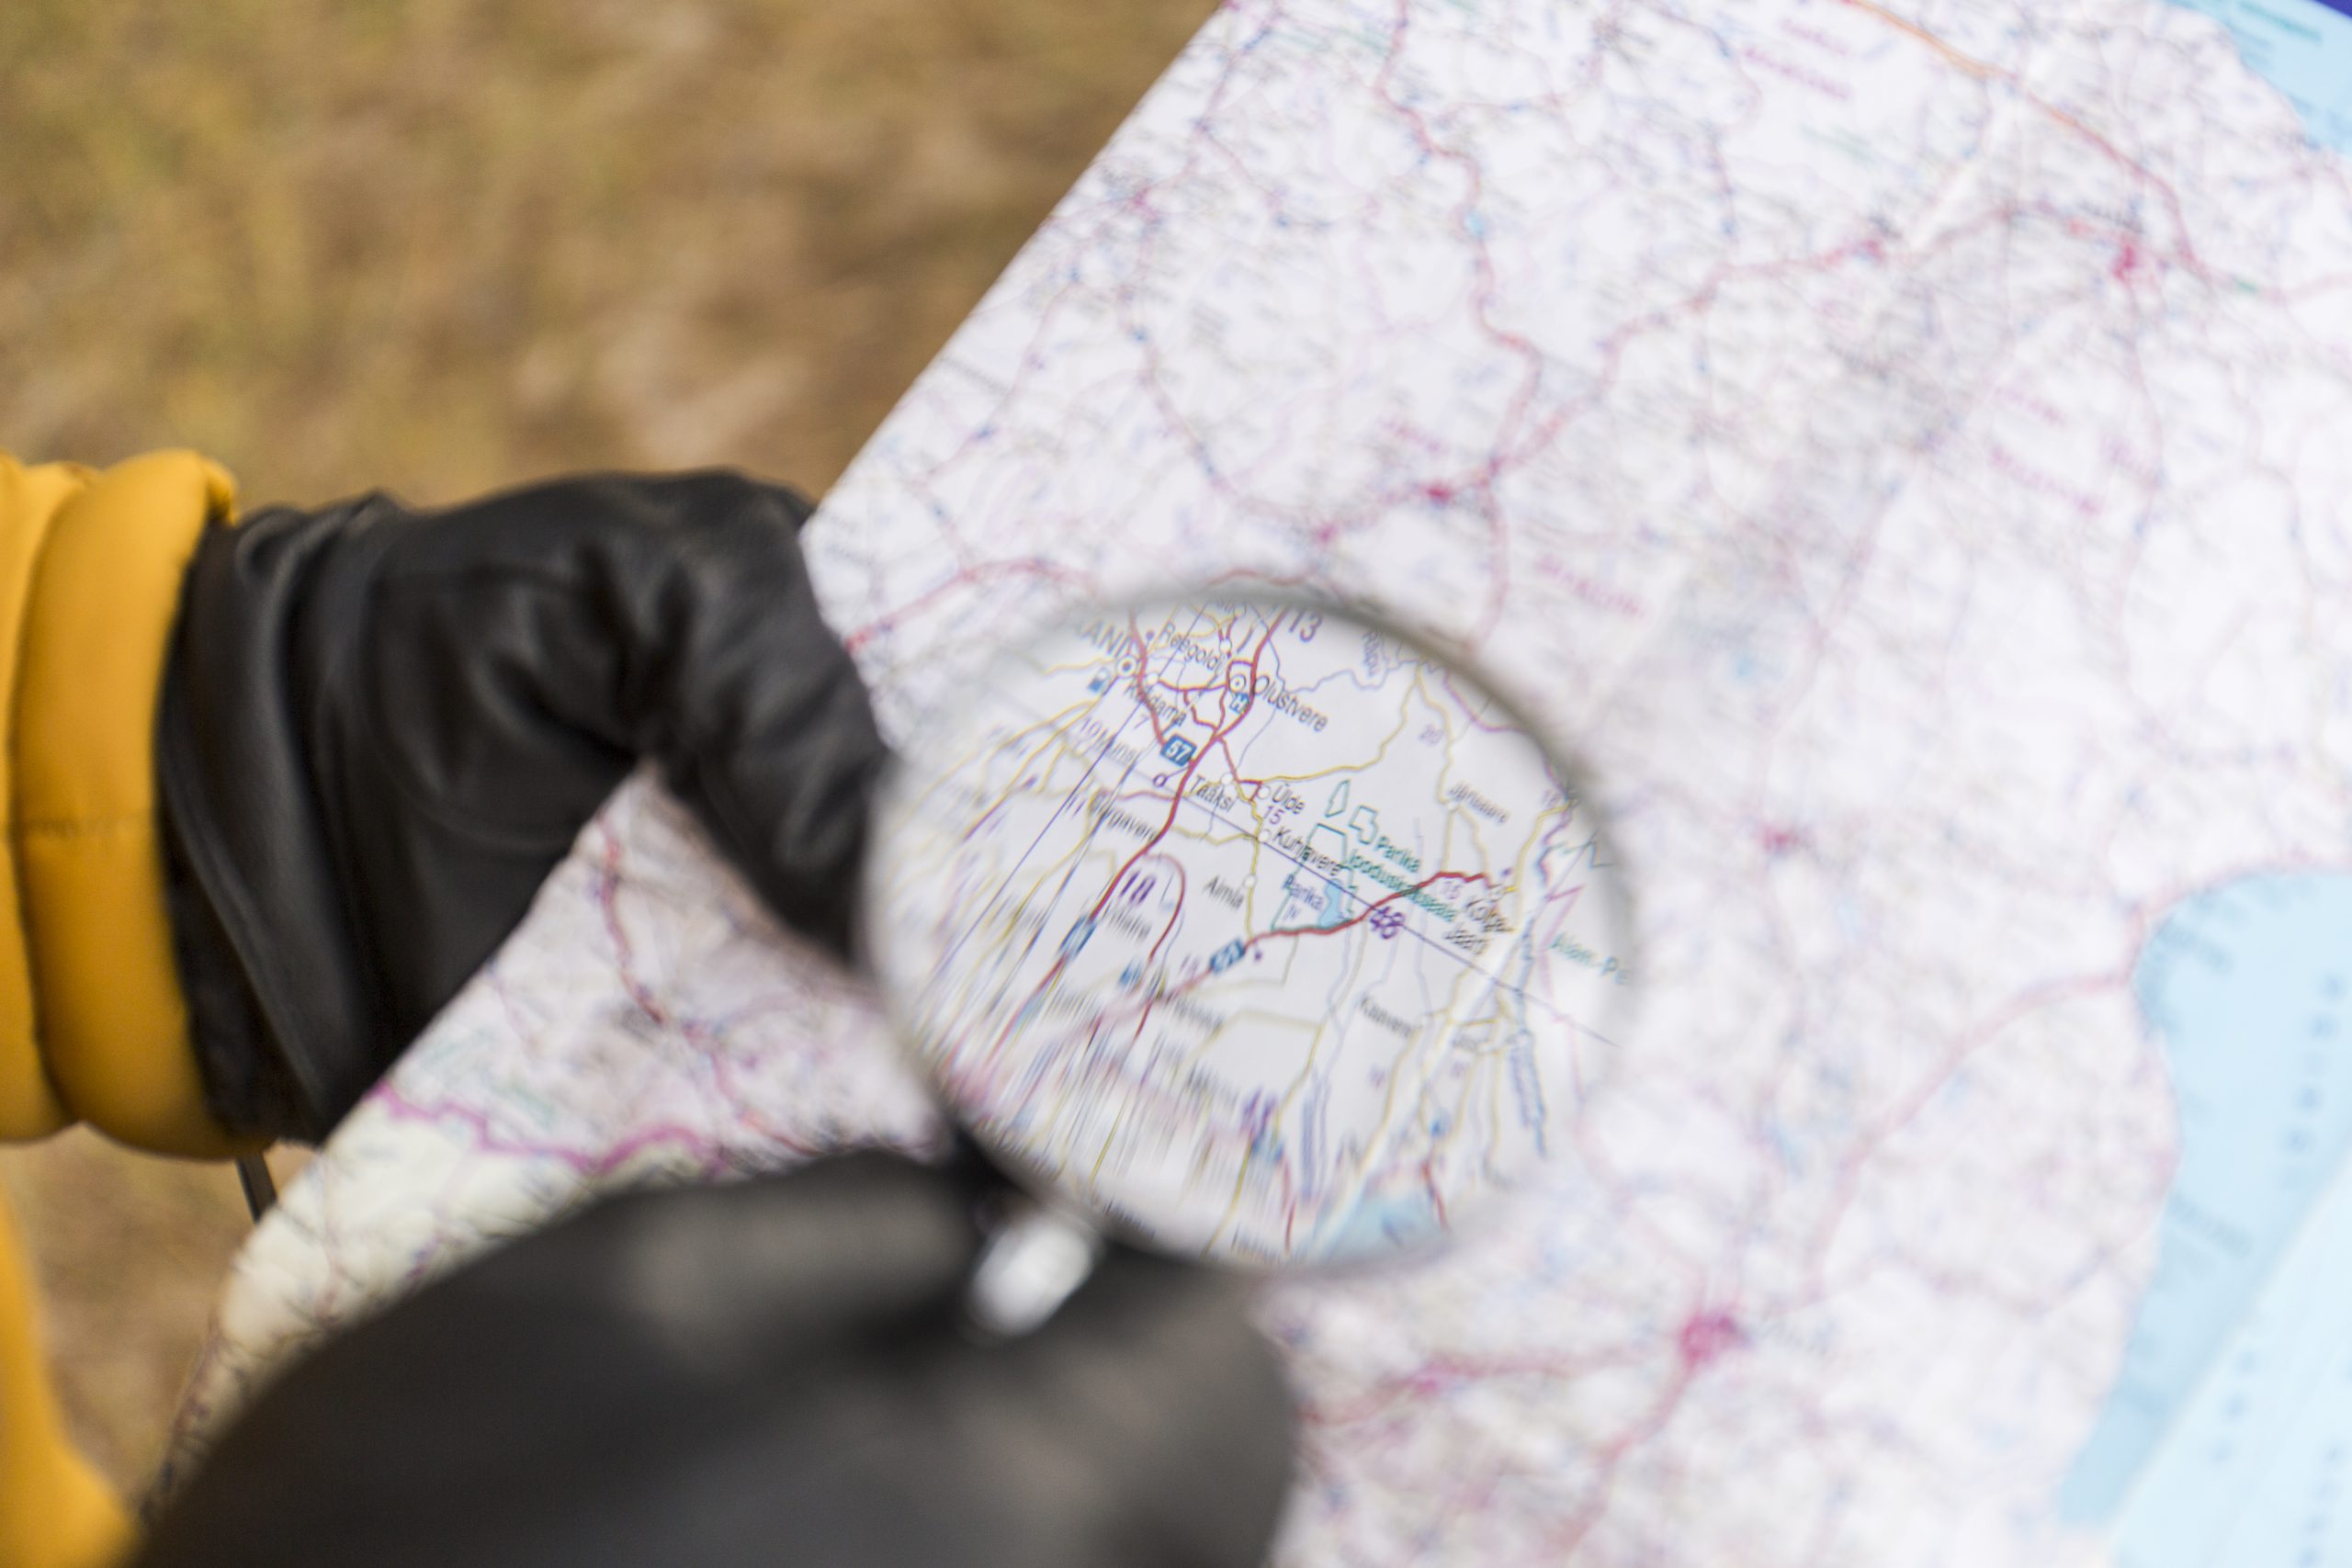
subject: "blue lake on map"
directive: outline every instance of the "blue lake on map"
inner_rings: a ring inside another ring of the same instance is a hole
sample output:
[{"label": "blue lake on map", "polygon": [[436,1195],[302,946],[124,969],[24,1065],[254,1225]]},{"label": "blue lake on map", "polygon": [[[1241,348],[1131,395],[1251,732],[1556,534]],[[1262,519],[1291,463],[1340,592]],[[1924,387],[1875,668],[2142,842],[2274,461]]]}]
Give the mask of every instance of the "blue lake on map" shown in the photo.
[{"label": "blue lake on map", "polygon": [[2352,1511],[2338,1507],[2352,1443],[2352,1187],[2344,1170],[2352,1144],[2352,876],[2307,874],[2253,878],[2197,897],[2172,912],[2144,948],[2133,979],[2143,1017],[2170,1072],[2180,1120],[2180,1160],[2160,1224],[2160,1258],[2109,1402],[2058,1496],[2063,1517],[2108,1535],[2120,1568],[2266,1568],[2352,1562]]},{"label": "blue lake on map", "polygon": [[[2058,1495],[2061,1517],[2106,1535],[2119,1568],[2307,1568],[2352,1563],[2352,1516],[2343,1491],[2352,1477],[2352,875],[2254,878],[2195,899],[2172,914],[2147,946],[2134,977],[2143,1018],[2165,1055],[2180,1112],[2182,1156],[2161,1223],[2160,1259],[2107,1406]],[[2352,0],[2167,0],[2221,21],[2247,65],[2292,102],[2316,144],[2352,152]]]},{"label": "blue lake on map", "polygon": [[2344,13],[2352,7],[2319,0],[2168,0],[2172,3],[2216,18],[2229,29],[2247,66],[2280,90],[2295,105],[2316,143],[2341,151],[2352,151],[2352,17]]}]

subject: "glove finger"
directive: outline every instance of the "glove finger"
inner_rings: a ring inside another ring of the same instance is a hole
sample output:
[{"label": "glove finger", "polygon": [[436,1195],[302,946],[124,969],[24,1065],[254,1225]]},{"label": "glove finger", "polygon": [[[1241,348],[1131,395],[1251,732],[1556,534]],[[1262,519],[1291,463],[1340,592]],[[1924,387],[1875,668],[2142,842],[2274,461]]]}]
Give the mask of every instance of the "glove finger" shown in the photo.
[{"label": "glove finger", "polygon": [[1282,1364],[1249,1316],[1250,1292],[1242,1277],[1115,1248],[1087,1284],[1035,1335],[1011,1347],[1001,1373],[1023,1416],[1002,1426],[1027,1438],[1023,1482],[1044,1500],[1057,1494],[1116,1495],[1123,1516],[1116,1526],[1129,1562],[1243,1565],[1261,1561],[1292,1482],[1296,1419]]},{"label": "glove finger", "polygon": [[550,1304],[585,1304],[633,1326],[695,1369],[729,1381],[795,1371],[838,1341],[892,1337],[952,1323],[980,1243],[978,1177],[969,1168],[933,1168],[879,1150],[834,1156],[781,1175],[716,1187],[637,1193],[604,1202],[571,1223],[523,1242],[482,1269],[469,1289]]},{"label": "glove finger", "polygon": [[[735,1565],[771,1561],[775,1542],[788,1539],[794,1568],[922,1568],[999,1563],[1029,1568],[1257,1568],[1272,1540],[1292,1475],[1290,1404],[1272,1350],[1250,1327],[1238,1282],[1174,1263],[1118,1251],[1051,1323],[1032,1336],[1001,1344],[931,1332],[826,1360],[771,1415],[745,1419],[632,1480],[628,1505],[597,1524],[595,1537],[673,1562]],[[530,1558],[554,1565],[591,1542],[585,1531]]]},{"label": "glove finger", "polygon": [[870,1565],[956,1562],[1243,1568],[1261,1562],[1293,1480],[1295,1418],[1280,1359],[1250,1321],[1245,1280],[1117,1247],[1056,1316],[1032,1336],[993,1344],[960,1332],[978,1239],[975,1206],[1000,1184],[972,1157],[945,1173],[880,1156],[853,1156],[734,1190],[732,1203],[665,1204],[659,1196],[614,1216],[645,1235],[607,1256],[628,1258],[629,1310],[722,1378],[791,1378],[788,1421],[752,1416],[731,1442],[713,1445],[657,1490],[664,1500],[639,1523],[694,1516],[719,1540],[751,1543],[789,1521],[798,1562]]}]

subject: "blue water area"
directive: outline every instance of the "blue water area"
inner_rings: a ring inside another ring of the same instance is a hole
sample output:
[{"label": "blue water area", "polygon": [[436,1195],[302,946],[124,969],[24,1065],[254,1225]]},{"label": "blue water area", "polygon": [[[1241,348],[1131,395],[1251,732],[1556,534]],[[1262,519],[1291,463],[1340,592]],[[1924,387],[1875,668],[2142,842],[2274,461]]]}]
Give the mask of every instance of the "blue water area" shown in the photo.
[{"label": "blue water area", "polygon": [[1327,1224],[1309,1248],[1315,1257],[1331,1259],[1372,1258],[1426,1244],[1444,1228],[1433,1202],[1426,1193],[1410,1192],[1377,1199],[1366,1194],[1340,1220]]},{"label": "blue water area", "polygon": [[2174,3],[2213,17],[2228,28],[2247,66],[2280,90],[2296,107],[2315,142],[2340,151],[2352,151],[2352,0],[2170,0]]},{"label": "blue water area", "polygon": [[[2309,1513],[2281,1502],[2256,1515],[2248,1499],[2334,1471],[2352,1450],[2352,875],[2301,874],[2248,879],[2192,899],[2171,913],[2143,949],[2133,980],[2143,1018],[2167,1065],[2178,1110],[2180,1152],[2161,1220],[2158,1261],[2108,1402],[2058,1495],[2063,1518],[2109,1533],[2128,1568],[2183,1568],[2191,1563],[2301,1564],[2305,1542],[2279,1556],[2244,1532]],[[2312,1562],[2352,1562],[2334,1551]]]},{"label": "blue water area", "polygon": [[2111,1531],[2116,1568],[2302,1568],[2352,1563],[2352,1508],[2345,1507],[2352,1469],[2352,1181],[2339,1176],[2241,1325],[2222,1347],[2206,1378],[2177,1415]]},{"label": "blue water area", "polygon": [[1286,876],[1284,890],[1291,900],[1280,913],[1277,923],[1286,929],[1304,927],[1327,931],[1346,922],[1354,914],[1354,898],[1340,883],[1307,873],[1295,872]]}]

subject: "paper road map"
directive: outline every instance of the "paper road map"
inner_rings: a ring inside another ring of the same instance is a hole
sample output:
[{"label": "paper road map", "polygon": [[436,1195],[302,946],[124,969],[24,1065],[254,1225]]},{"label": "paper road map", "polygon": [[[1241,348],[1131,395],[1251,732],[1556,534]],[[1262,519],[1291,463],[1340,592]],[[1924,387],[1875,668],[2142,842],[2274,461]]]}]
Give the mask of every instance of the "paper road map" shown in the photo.
[{"label": "paper road map", "polygon": [[[2345,17],[2310,0],[2233,4],[2223,22],[2158,0],[1235,1],[1213,19],[875,438],[807,535],[822,595],[904,739],[994,646],[1063,604],[1213,577],[1363,599],[1468,654],[1577,750],[1623,851],[1641,970],[1623,1090],[1575,1130],[1581,1180],[1419,1269],[1278,1288],[1264,1305],[1304,1402],[1305,1472],[1278,1553],[1283,1564],[2327,1564],[2352,1551],[2352,186],[2303,62],[2339,47]],[[845,1140],[931,1140],[935,1120],[857,984],[786,952],[663,799],[639,784],[616,798],[488,975],[339,1134],[250,1244],[188,1404],[182,1461],[256,1375],[313,1336],[600,1184],[780,1165]]]}]

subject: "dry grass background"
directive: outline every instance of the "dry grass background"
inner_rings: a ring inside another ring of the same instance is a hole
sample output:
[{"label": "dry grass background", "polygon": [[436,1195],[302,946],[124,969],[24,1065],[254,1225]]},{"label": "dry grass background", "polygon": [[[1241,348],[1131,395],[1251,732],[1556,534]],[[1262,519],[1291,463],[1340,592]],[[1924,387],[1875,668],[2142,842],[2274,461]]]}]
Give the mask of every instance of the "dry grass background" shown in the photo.
[{"label": "dry grass background", "polygon": [[[236,470],[248,502],[311,502],[377,486],[432,502],[566,468],[732,463],[821,491],[1213,4],[1208,0],[6,0],[0,31],[0,450],[102,462],[164,444],[200,446]],[[78,1134],[0,1159],[40,1258],[62,1384],[76,1428],[111,1473],[133,1485],[151,1463],[219,1278],[245,1223],[229,1171],[134,1157]]]}]

